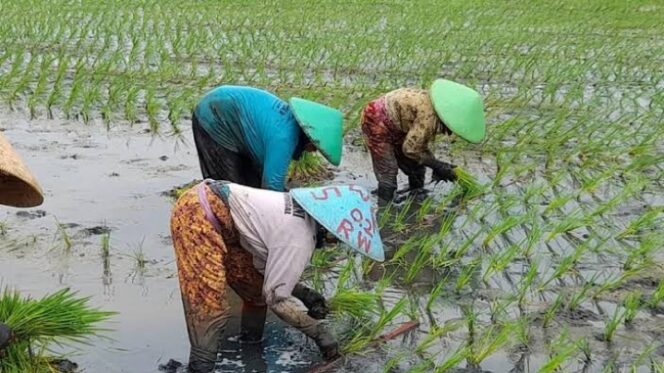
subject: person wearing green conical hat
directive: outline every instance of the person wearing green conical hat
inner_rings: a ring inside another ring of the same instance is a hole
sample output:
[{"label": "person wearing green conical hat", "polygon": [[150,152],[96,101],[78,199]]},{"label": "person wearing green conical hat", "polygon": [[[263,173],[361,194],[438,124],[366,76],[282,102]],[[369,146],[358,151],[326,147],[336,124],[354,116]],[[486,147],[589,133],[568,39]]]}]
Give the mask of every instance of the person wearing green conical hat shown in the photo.
[{"label": "person wearing green conical hat", "polygon": [[455,181],[454,165],[437,159],[428,147],[437,134],[455,135],[471,143],[479,143],[484,139],[485,133],[484,111],[482,98],[478,92],[458,83],[438,78],[429,89],[403,88],[392,91],[377,99],[370,102],[364,109],[361,116],[361,125],[363,136],[371,154],[374,172],[378,181],[377,193],[381,204],[391,201],[397,188],[397,175],[400,168],[408,177],[411,194],[423,191],[426,167],[431,168],[433,181]]},{"label": "person wearing green conical hat", "polygon": [[[321,247],[330,233],[356,251],[378,261],[384,260],[383,248],[369,191],[357,185],[342,185],[293,189],[286,193],[254,188],[226,181],[206,180],[181,195],[171,212],[171,235],[175,251],[178,275],[190,343],[189,372],[211,372],[214,368],[220,339],[223,335],[231,312],[227,296],[228,287],[232,288],[243,300],[240,330],[240,343],[261,343],[267,308],[291,326],[313,339],[326,359],[338,356],[338,344],[336,338],[320,321],[329,313],[323,296],[301,284],[300,278],[316,247]],[[300,303],[304,304],[307,310],[302,310]]]},{"label": "person wearing green conical hat", "polygon": [[201,170],[204,178],[226,180],[249,186],[279,191],[285,190],[286,177],[291,160],[300,158],[304,151],[319,150],[329,162],[336,166],[340,163],[342,152],[342,137],[343,119],[340,111],[318,103],[295,97],[286,102],[269,92],[257,88],[242,86],[223,85],[207,92],[197,104],[192,115],[192,128]]}]

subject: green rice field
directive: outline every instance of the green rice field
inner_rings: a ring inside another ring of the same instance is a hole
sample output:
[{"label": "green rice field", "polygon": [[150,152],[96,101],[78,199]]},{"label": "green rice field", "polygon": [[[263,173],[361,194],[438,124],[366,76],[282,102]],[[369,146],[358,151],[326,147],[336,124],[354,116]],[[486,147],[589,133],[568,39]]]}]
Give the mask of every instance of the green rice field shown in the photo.
[{"label": "green rice field", "polygon": [[[201,94],[219,84],[251,85],[272,91],[283,98],[297,95],[339,108],[345,115],[345,152],[341,170],[330,169],[333,182],[355,182],[374,189],[375,182],[358,126],[360,111],[367,102],[401,86],[428,87],[436,78],[452,79],[477,89],[484,96],[488,126],[486,140],[478,145],[442,138],[435,144],[437,158],[462,166],[465,180],[477,179],[478,186],[437,185],[423,202],[408,200],[389,206],[379,218],[389,259],[381,264],[348,255],[342,247],[316,251],[306,281],[329,297],[335,315],[329,320],[340,337],[345,357],[329,371],[410,372],[664,372],[664,2],[658,0],[518,1],[353,0],[315,1],[112,0],[108,1],[5,0],[0,2],[0,116],[23,120],[27,129],[37,122],[65,137],[77,128],[100,127],[111,139],[117,131],[158,138],[172,148],[191,141],[189,114]],[[10,275],[3,264],[25,236],[37,235],[36,243],[64,237],[50,219],[23,227],[13,213],[0,221],[0,284],[11,285],[29,275]],[[174,272],[172,248],[160,241],[141,259],[155,282]],[[293,166],[300,182],[321,182],[317,175],[328,172],[314,157]],[[377,337],[408,321],[418,321],[418,328],[383,344],[374,343]],[[188,157],[184,179],[154,190],[154,194],[200,177],[195,158]],[[171,199],[162,198],[145,206],[167,211]],[[155,359],[139,364],[141,371],[157,370]],[[167,236],[166,215],[155,231]],[[46,198],[66,202],[67,195],[52,193]],[[121,231],[110,233],[111,243],[124,239]],[[118,253],[122,269],[135,264]],[[104,167],[112,162],[100,156],[94,160]],[[174,318],[185,325],[179,309],[173,310]],[[95,268],[97,279],[101,274],[103,257]],[[144,255],[132,245],[128,255]],[[158,302],[163,298],[148,294],[146,300]],[[117,311],[112,299],[102,306]],[[170,291],[177,291],[177,283],[169,280]],[[156,173],[145,176],[155,186]],[[150,255],[164,260],[150,265]],[[64,131],[56,123],[71,123]]]}]

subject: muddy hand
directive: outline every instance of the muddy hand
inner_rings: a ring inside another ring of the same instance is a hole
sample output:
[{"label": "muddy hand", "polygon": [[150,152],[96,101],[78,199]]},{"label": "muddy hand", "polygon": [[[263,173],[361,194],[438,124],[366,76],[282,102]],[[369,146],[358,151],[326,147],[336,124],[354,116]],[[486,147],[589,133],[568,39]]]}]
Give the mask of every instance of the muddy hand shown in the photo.
[{"label": "muddy hand", "polygon": [[334,337],[330,334],[326,332],[323,332],[316,341],[316,343],[319,348],[324,359],[331,360],[339,356],[339,347],[338,343]]},{"label": "muddy hand", "polygon": [[326,318],[329,313],[329,310],[326,304],[324,302],[322,303],[318,303],[309,308],[308,312],[307,313],[308,315],[315,319],[321,320]]},{"label": "muddy hand", "polygon": [[297,298],[306,306],[308,310],[307,314],[314,319],[324,319],[329,312],[325,299],[321,294],[301,284],[297,284],[292,292],[293,296]]},{"label": "muddy hand", "polygon": [[456,181],[457,177],[453,170],[454,165],[438,161],[437,161],[432,170],[432,181],[436,182],[436,183],[441,181],[452,182]]},{"label": "muddy hand", "polygon": [[2,354],[2,352],[9,344],[11,337],[11,329],[5,324],[0,322],[0,354]]}]

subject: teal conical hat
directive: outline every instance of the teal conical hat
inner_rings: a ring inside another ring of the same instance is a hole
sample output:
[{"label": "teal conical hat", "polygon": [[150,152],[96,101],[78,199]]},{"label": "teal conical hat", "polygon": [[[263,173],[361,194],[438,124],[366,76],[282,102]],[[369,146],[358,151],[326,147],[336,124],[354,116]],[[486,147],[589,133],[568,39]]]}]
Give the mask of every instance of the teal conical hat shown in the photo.
[{"label": "teal conical hat", "polygon": [[376,220],[375,210],[377,209],[371,201],[370,192],[358,185],[336,185],[311,188],[299,188],[293,189],[289,192],[294,200],[311,216],[339,239],[355,250],[373,259],[381,262],[385,259],[383,246]]},{"label": "teal conical hat", "polygon": [[311,141],[330,163],[336,166],[340,163],[342,154],[343,128],[343,117],[340,111],[322,104],[296,97],[292,97],[289,102],[296,119],[302,129]]},{"label": "teal conical hat", "polygon": [[443,123],[454,133],[460,137],[472,143],[479,143],[485,138],[485,124],[483,100],[479,93],[473,89],[455,82],[443,79],[437,79],[432,85],[430,91],[431,98],[435,111]]}]

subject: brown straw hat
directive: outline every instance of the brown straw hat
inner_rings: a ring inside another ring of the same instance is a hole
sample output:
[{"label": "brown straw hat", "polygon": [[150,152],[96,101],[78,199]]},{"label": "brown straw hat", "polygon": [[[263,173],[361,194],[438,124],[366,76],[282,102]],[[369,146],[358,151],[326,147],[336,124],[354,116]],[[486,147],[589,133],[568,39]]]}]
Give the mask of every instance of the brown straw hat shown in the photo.
[{"label": "brown straw hat", "polygon": [[32,207],[40,205],[43,201],[43,193],[35,178],[27,168],[21,159],[1,132],[0,133],[0,204],[18,207]]}]

